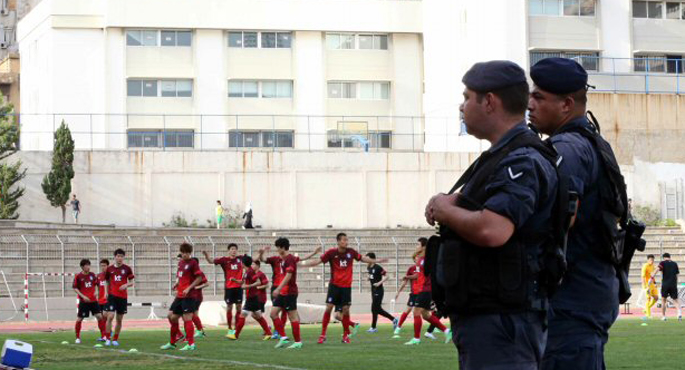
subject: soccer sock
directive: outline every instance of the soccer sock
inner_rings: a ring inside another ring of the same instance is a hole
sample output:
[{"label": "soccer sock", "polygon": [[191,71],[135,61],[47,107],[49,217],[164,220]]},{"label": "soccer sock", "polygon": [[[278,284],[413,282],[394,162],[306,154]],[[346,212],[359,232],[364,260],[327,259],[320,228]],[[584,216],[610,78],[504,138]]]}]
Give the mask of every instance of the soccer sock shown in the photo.
[{"label": "soccer sock", "polygon": [[171,326],[170,331],[170,342],[171,344],[175,344],[176,340],[179,335],[180,329],[178,321],[174,322],[170,321]]},{"label": "soccer sock", "polygon": [[246,320],[245,319],[242,315],[238,315],[237,317],[236,328],[236,335],[235,333],[236,338],[238,338],[244,326]]},{"label": "soccer sock", "polygon": [[284,325],[280,319],[279,318],[275,318],[274,320],[273,318],[274,327],[281,337],[285,337],[286,336],[285,334]]},{"label": "soccer sock", "polygon": [[266,335],[271,336],[272,334],[267,322],[264,318],[265,317],[261,317],[256,321],[259,323],[263,330],[265,334]]},{"label": "soccer sock", "polygon": [[379,314],[374,312],[372,315],[372,322],[371,327],[375,329],[377,324],[378,315]]},{"label": "soccer sock", "polygon": [[288,319],[288,312],[284,310],[282,310],[281,313],[281,321],[284,326],[285,326]]},{"label": "soccer sock", "polygon": [[119,333],[116,333],[116,331],[112,339],[114,341],[118,341],[119,335]]},{"label": "soccer sock", "polygon": [[426,320],[426,321],[430,323],[436,327],[443,332],[447,329],[440,321],[438,317],[433,314],[432,314],[430,318]]},{"label": "soccer sock", "polygon": [[679,301],[675,301],[676,308],[677,310],[677,314],[678,316],[682,316],[681,311],[680,303]]},{"label": "soccer sock", "polygon": [[195,341],[194,340],[194,324],[192,320],[186,321],[184,319],[184,325],[186,336],[186,341],[187,339],[189,345],[194,345]]},{"label": "soccer sock", "polygon": [[415,315],[414,318],[414,338],[416,339],[420,339],[420,337],[422,326],[422,317],[419,315]]},{"label": "soccer sock", "polygon": [[326,336],[326,333],[328,325],[330,321],[331,316],[330,312],[325,312],[323,317],[322,326],[322,330],[321,334],[322,336]]},{"label": "soccer sock", "polygon": [[343,315],[342,319],[342,323],[345,336],[350,334],[350,327],[351,323],[349,314],[345,314],[347,315]]},{"label": "soccer sock", "polygon": [[291,325],[294,339],[294,341],[299,343],[301,341],[300,334],[300,322],[298,321],[291,321]]},{"label": "soccer sock", "polygon": [[408,312],[403,312],[400,319],[398,327],[402,327],[402,326],[409,314]]},{"label": "soccer sock", "polygon": [[80,334],[82,326],[82,321],[77,321],[75,325],[75,331],[77,340],[78,339],[80,339]]},{"label": "soccer sock", "polygon": [[102,337],[104,338],[106,335],[106,319],[102,318],[104,319],[98,321],[98,327],[100,331]]},{"label": "soccer sock", "polygon": [[232,322],[232,312],[230,308],[228,308],[226,314],[226,318],[229,331],[233,329]]},{"label": "soccer sock", "polygon": [[202,323],[199,317],[199,315],[194,315],[192,320],[195,325],[197,330],[200,331],[204,330],[203,329]]},{"label": "soccer sock", "polygon": [[237,328],[238,323],[239,321],[242,317],[240,313],[240,311],[236,311],[236,314],[234,319],[235,321],[235,327]]}]

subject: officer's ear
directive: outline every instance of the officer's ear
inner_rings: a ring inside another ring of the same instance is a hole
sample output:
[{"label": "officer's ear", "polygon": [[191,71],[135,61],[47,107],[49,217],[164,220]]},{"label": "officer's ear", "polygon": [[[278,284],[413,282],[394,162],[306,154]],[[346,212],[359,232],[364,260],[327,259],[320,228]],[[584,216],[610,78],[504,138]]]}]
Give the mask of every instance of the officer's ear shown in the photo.
[{"label": "officer's ear", "polygon": [[567,95],[560,97],[561,99],[561,110],[563,114],[567,114],[574,111],[575,108],[577,103],[572,95]]}]

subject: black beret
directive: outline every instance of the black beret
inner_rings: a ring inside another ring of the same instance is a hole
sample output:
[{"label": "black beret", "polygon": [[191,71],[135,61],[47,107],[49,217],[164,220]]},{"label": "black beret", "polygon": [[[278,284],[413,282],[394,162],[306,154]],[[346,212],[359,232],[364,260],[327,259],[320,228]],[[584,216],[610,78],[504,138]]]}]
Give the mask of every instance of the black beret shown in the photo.
[{"label": "black beret", "polygon": [[566,94],[578,91],[587,87],[588,75],[584,68],[574,60],[565,58],[547,58],[541,60],[531,67],[530,74],[534,84],[543,90],[556,94]]},{"label": "black beret", "polygon": [[482,93],[493,91],[508,87],[514,85],[527,82],[526,76],[524,70],[516,64],[510,61],[494,60],[495,61],[482,62],[474,64],[461,79],[465,86],[471,90]]}]

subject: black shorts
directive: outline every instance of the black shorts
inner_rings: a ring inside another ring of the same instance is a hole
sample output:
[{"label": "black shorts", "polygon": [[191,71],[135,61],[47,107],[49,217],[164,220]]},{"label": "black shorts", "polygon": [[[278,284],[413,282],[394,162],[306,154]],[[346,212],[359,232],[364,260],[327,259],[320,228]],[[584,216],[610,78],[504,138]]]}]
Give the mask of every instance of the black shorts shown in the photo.
[{"label": "black shorts", "polygon": [[264,304],[259,301],[259,297],[258,296],[254,296],[252,297],[247,297],[245,303],[242,308],[242,310],[250,312],[264,312]]},{"label": "black shorts", "polygon": [[101,313],[100,305],[96,302],[88,302],[80,301],[79,303],[77,316],[80,318],[88,318],[92,312],[93,316]]},{"label": "black shorts", "polygon": [[200,307],[202,303],[202,300],[195,300],[196,305],[195,306],[195,310],[196,312],[200,310]]},{"label": "black shorts", "polygon": [[431,310],[432,299],[432,295],[431,292],[424,292],[417,294],[415,297],[415,302],[414,307],[417,307],[422,308],[426,310]]},{"label": "black shorts", "polygon": [[98,304],[99,307],[101,312],[104,313],[106,310],[107,303],[106,302],[103,304]]},{"label": "black shorts", "polygon": [[661,291],[661,295],[663,298],[667,298],[678,299],[678,291],[677,286],[673,285],[674,286],[662,286]]},{"label": "black shorts", "polygon": [[127,313],[127,299],[118,297],[113,295],[109,295],[107,304],[104,311],[111,312],[115,312],[122,315]]},{"label": "black shorts", "polygon": [[243,289],[241,288],[232,288],[230,289],[225,289],[225,292],[224,299],[227,304],[241,304],[243,301]]},{"label": "black shorts", "polygon": [[412,307],[414,307],[416,303],[416,295],[412,293],[410,293],[409,296],[407,303],[407,306]]},{"label": "black shorts", "polygon": [[197,305],[197,301],[192,298],[175,298],[171,306],[170,305],[169,311],[176,315],[181,315],[195,312]]},{"label": "black shorts", "polygon": [[342,307],[351,305],[352,302],[351,297],[351,287],[342,288],[332,284],[328,285],[328,292],[326,300],[326,304],[332,304],[342,309]]},{"label": "black shorts", "polygon": [[297,294],[293,294],[291,295],[279,295],[274,301],[272,306],[277,307],[284,309],[286,311],[292,311],[297,310]]}]

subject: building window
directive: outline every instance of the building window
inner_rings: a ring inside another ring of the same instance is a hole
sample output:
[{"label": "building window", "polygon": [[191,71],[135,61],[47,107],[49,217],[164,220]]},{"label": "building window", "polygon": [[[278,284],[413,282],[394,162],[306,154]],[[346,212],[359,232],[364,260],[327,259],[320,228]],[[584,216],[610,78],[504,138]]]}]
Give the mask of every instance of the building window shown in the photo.
[{"label": "building window", "polygon": [[337,33],[327,33],[326,36],[326,42],[329,49],[355,49],[355,34]]},{"label": "building window", "polygon": [[685,3],[681,2],[666,2],[644,1],[632,1],[633,11],[633,18],[670,19],[685,19]]},{"label": "building window", "polygon": [[634,66],[634,72],[659,73],[680,74],[684,73],[685,69],[683,65],[684,60],[682,55],[647,54],[635,55]]},{"label": "building window", "polygon": [[568,16],[595,16],[596,0],[529,0],[529,15]]},{"label": "building window", "polygon": [[234,48],[291,48],[292,44],[292,32],[276,32],[230,31],[228,34],[228,39],[229,47]]},{"label": "building window", "polygon": [[126,38],[127,46],[158,46],[158,44],[162,46],[191,46],[192,35],[191,31],[161,30],[126,30]]},{"label": "building window", "polygon": [[388,149],[391,148],[392,136],[392,131],[386,131],[357,132],[351,131],[329,130],[327,133],[327,146],[330,148],[359,148],[363,149],[376,148]]},{"label": "building window", "polygon": [[127,134],[128,148],[158,148],[162,147],[173,148],[194,148],[194,130],[129,130]]},{"label": "building window", "polygon": [[129,79],[127,82],[127,96],[134,97],[159,97],[192,97],[192,80],[160,80],[138,79]]},{"label": "building window", "polygon": [[255,98],[259,97],[264,98],[293,98],[293,80],[271,81],[260,81],[238,80],[229,80],[229,92],[228,96],[231,98]]},{"label": "building window", "polygon": [[356,84],[351,82],[328,82],[328,97],[335,99],[356,99]]},{"label": "building window", "polygon": [[292,89],[293,91],[292,81],[262,81],[261,84],[261,98],[292,98]]},{"label": "building window", "polygon": [[294,131],[251,131],[231,130],[229,133],[229,147],[242,148],[260,148],[258,147],[269,148],[275,147],[282,148],[293,148],[294,139]]},{"label": "building window", "polygon": [[359,42],[359,49],[376,50],[387,50],[388,48],[387,35],[377,35],[361,34],[358,36]]},{"label": "building window", "polygon": [[539,61],[546,58],[555,57],[574,59],[588,71],[599,71],[599,52],[588,52],[566,51],[535,51],[530,53],[530,60],[531,66],[535,64]]},{"label": "building window", "polygon": [[390,97],[390,82],[380,82],[371,81],[367,82],[328,82],[328,97],[332,99],[350,99],[373,100],[388,100]]}]

